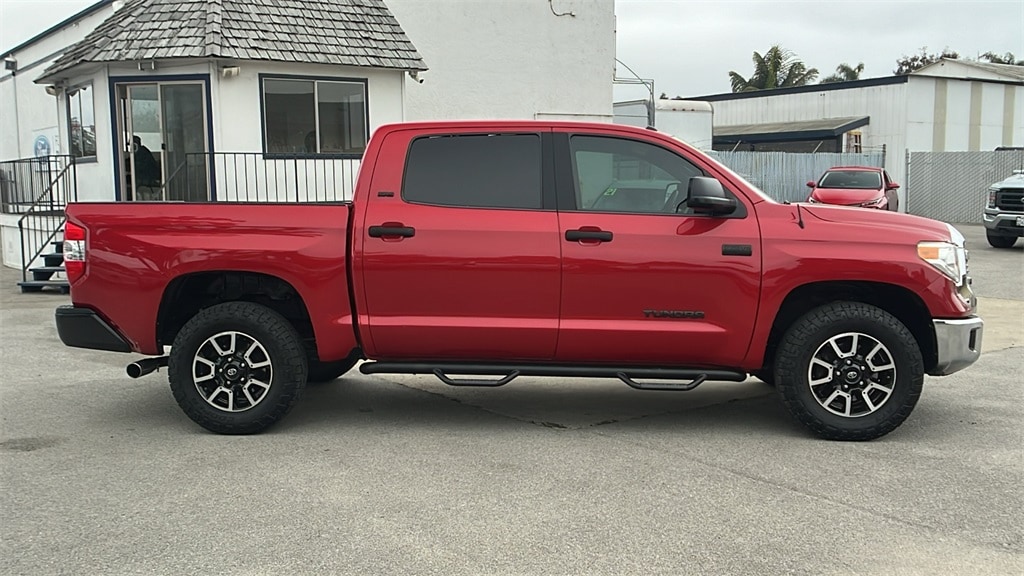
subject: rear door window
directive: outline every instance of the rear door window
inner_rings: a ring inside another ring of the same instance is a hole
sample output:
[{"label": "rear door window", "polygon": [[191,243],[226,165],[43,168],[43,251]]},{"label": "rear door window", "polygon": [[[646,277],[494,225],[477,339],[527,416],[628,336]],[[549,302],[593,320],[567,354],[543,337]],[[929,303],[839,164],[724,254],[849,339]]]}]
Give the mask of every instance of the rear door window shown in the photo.
[{"label": "rear door window", "polygon": [[542,148],[540,134],[471,134],[423,137],[413,141],[409,151],[402,191],[403,198],[406,202],[446,206],[519,209],[542,209]]}]

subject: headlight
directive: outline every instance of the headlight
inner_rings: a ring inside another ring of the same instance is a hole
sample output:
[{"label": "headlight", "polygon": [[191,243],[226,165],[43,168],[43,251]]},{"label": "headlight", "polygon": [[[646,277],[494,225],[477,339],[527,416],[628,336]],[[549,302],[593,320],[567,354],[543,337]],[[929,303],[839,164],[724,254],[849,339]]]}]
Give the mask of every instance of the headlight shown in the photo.
[{"label": "headlight", "polygon": [[860,204],[860,207],[872,207],[877,206],[883,203],[887,199],[883,196],[876,199],[866,202]]},{"label": "headlight", "polygon": [[809,196],[806,202],[811,203],[819,203],[813,196]]},{"label": "headlight", "polygon": [[919,257],[927,262],[958,284],[966,274],[966,257],[964,247],[948,242],[919,242],[917,248]]},{"label": "headlight", "polygon": [[996,197],[997,191],[994,189],[988,189],[987,208],[996,208]]}]

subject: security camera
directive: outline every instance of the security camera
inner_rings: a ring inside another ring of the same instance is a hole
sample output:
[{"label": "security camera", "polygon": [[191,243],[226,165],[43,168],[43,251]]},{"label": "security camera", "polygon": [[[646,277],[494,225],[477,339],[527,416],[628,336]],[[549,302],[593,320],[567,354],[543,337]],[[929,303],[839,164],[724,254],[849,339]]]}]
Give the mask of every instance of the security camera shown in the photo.
[{"label": "security camera", "polygon": [[414,80],[420,84],[424,83],[424,79],[420,77],[419,72],[420,71],[414,70],[409,72],[409,76]]},{"label": "security camera", "polygon": [[17,62],[16,58],[12,55],[8,55],[8,56],[4,58],[4,66],[5,70],[12,71],[12,72],[17,70]]}]

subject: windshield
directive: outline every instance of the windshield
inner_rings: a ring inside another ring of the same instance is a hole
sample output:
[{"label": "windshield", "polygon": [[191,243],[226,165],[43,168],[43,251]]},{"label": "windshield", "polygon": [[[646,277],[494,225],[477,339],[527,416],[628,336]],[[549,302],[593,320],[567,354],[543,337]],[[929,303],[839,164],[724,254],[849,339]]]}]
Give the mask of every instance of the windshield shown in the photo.
[{"label": "windshield", "polygon": [[872,171],[856,170],[839,170],[826,172],[817,186],[821,188],[846,189],[879,189],[881,186],[881,177],[880,173]]}]

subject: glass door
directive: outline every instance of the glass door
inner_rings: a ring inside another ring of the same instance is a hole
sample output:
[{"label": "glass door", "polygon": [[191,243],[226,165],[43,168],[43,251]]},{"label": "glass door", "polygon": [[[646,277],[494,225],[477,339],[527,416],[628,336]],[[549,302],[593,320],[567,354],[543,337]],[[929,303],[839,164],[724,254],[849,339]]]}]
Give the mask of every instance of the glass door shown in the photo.
[{"label": "glass door", "polygon": [[161,93],[164,142],[168,176],[164,200],[193,202],[209,200],[208,176],[205,92],[202,83],[166,84],[160,86]]},{"label": "glass door", "polygon": [[148,201],[185,201],[200,202],[209,200],[209,172],[206,145],[208,132],[204,83],[199,82],[183,83],[117,84],[120,162],[122,173],[121,184],[125,200]]},{"label": "glass door", "polygon": [[156,84],[118,85],[119,108],[121,119],[120,142],[122,151],[123,189],[127,191],[125,199],[143,201],[162,200],[162,184],[164,180],[163,139],[161,124],[158,89]]}]

